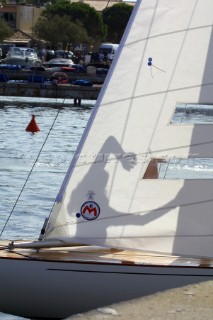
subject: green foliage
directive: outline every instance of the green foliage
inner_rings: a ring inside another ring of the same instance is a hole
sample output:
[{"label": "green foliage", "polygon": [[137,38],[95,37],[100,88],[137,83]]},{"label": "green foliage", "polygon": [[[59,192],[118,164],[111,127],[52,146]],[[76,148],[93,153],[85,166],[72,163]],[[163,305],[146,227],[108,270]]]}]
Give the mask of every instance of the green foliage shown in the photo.
[{"label": "green foliage", "polygon": [[47,7],[46,10],[44,10],[42,14],[44,17],[51,18],[56,15],[64,16],[65,15],[69,16],[70,15],[70,11],[71,3],[67,0],[55,0],[57,1],[53,1],[52,4]]},{"label": "green foliage", "polygon": [[0,42],[1,42],[5,39],[11,36],[14,32],[3,19],[0,19]]},{"label": "green foliage", "polygon": [[85,30],[87,30],[88,36],[94,41],[98,41],[105,38],[106,30],[102,19],[102,15],[95,10],[95,9],[88,5],[84,3],[76,2],[71,3],[67,0],[55,0],[52,5],[48,6],[43,12],[42,15],[48,19],[52,19],[56,15],[63,17],[65,15],[69,17],[71,22],[75,23],[80,22]]},{"label": "green foliage", "polygon": [[102,11],[102,15],[104,24],[107,26],[108,32],[107,37],[107,41],[114,43],[120,43],[123,34],[128,22],[132,12],[133,8],[133,6],[125,3],[119,3],[107,8],[106,8]]},{"label": "green foliage", "polygon": [[60,42],[63,46],[63,48],[69,47],[71,45],[78,44],[82,42],[87,42],[89,39],[86,31],[83,27],[79,22],[75,23],[71,22],[69,17],[65,16],[61,17],[62,16],[55,15],[49,20],[45,17],[40,17],[34,28],[34,33],[41,39],[45,40],[49,42],[52,48],[57,48],[57,46]]}]

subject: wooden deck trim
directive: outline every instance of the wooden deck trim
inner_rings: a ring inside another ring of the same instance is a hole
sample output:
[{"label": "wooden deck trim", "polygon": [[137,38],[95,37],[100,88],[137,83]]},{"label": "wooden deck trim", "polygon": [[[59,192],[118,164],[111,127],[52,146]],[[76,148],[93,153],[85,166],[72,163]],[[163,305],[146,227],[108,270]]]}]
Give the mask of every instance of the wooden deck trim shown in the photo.
[{"label": "wooden deck trim", "polygon": [[115,249],[108,249],[90,246],[57,248],[36,250],[28,249],[16,249],[11,251],[3,248],[7,248],[8,241],[4,242],[0,241],[0,259],[10,259],[34,261],[47,261],[67,263],[92,264],[124,265],[142,266],[175,267],[183,268],[184,267],[191,268],[189,267],[209,268],[213,268],[213,259],[202,259],[186,258],[171,256],[161,255],[139,251],[127,251]]}]

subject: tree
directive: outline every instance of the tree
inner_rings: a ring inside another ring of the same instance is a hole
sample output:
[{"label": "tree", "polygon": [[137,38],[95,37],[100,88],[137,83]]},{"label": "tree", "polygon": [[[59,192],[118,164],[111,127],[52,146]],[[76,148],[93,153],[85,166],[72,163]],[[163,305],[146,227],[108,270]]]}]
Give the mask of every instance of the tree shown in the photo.
[{"label": "tree", "polygon": [[0,19],[0,42],[1,42],[6,38],[10,37],[14,32],[13,31],[3,19]]},{"label": "tree", "polygon": [[80,22],[85,30],[87,30],[88,36],[92,39],[97,42],[101,39],[104,39],[106,32],[106,28],[103,23],[102,15],[99,13],[92,7],[87,4],[79,2],[74,2],[70,3],[70,1],[66,0],[56,0],[43,11],[42,15],[48,19],[52,19],[56,15],[63,17],[65,15],[69,17],[71,22],[76,23]]},{"label": "tree", "polygon": [[55,15],[49,20],[45,17],[40,17],[34,27],[34,33],[41,39],[45,40],[49,42],[52,48],[57,48],[58,44],[61,43],[64,49],[68,47],[72,44],[77,44],[81,42],[87,42],[89,39],[86,31],[79,22],[73,23],[68,16],[61,16]]},{"label": "tree", "polygon": [[123,34],[130,17],[133,9],[133,6],[125,3],[119,3],[107,8],[105,8],[102,12],[103,21],[106,26],[108,31],[107,35],[107,39],[109,42],[116,43],[120,43]]}]

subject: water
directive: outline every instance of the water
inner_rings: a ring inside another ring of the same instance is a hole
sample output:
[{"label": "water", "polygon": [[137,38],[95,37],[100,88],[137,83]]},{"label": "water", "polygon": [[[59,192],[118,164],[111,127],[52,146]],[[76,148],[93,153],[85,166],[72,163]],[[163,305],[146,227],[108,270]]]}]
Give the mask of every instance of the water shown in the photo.
[{"label": "water", "polygon": [[[95,102],[88,101],[84,101],[81,107],[75,107],[69,104],[64,104],[64,101],[58,101],[58,106],[56,107],[55,103],[46,105],[45,100],[40,100],[40,103],[33,105],[34,99],[27,99],[25,103],[20,99],[18,106],[11,97],[1,105],[0,110],[0,233],[3,228],[2,239],[38,238],[41,229],[45,218],[49,215],[56,196],[73,155],[87,122]],[[36,114],[36,119],[41,131],[33,135],[25,131],[25,129],[31,119],[32,114]],[[0,313],[0,320],[19,320],[23,318],[13,316]],[[29,175],[32,169],[32,173],[29,177]]]}]

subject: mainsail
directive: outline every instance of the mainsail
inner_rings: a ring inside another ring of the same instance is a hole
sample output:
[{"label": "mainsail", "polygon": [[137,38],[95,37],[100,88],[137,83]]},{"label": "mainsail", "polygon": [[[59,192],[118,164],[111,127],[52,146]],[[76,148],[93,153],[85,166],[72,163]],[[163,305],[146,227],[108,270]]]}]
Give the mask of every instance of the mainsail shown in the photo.
[{"label": "mainsail", "polygon": [[124,249],[135,249],[181,255],[213,257],[213,179],[186,179],[180,176],[169,179],[159,179],[157,169],[172,159],[204,159],[213,157],[213,124],[182,123],[174,124],[172,119],[178,106],[186,104],[197,107],[198,111],[200,105],[213,105],[213,40],[212,36],[213,14],[213,0],[206,0],[145,0],[137,2],[121,42],[119,49],[103,87],[86,129],[56,201],[45,232],[44,239],[60,239],[67,242],[77,242]]}]

